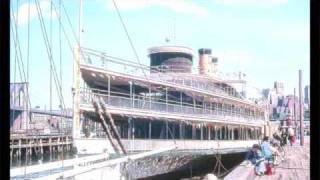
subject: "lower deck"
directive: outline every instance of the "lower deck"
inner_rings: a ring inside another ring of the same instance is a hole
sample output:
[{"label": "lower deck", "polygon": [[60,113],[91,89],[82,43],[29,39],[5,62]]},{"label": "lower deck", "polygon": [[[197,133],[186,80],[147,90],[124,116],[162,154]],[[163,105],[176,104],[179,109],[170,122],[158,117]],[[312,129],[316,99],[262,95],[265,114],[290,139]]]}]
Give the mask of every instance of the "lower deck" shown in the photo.
[{"label": "lower deck", "polygon": [[[263,127],[256,126],[258,127],[251,126],[230,124],[226,123],[206,122],[199,122],[195,123],[186,121],[177,121],[157,118],[129,117],[118,115],[113,115],[116,127],[122,139],[163,139],[186,140],[255,140],[261,138],[263,132]],[[95,114],[85,114],[85,115],[81,122],[81,132],[85,138],[102,138],[107,137]]]}]

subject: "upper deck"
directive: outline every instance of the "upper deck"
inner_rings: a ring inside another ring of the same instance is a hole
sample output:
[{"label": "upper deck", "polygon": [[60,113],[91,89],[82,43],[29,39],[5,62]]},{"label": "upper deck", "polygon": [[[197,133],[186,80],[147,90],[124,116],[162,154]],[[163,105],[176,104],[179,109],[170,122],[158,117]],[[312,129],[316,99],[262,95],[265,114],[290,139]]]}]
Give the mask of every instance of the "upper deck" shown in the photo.
[{"label": "upper deck", "polygon": [[105,53],[88,49],[82,49],[82,58],[80,64],[82,75],[88,81],[93,81],[93,83],[107,83],[107,78],[115,79],[116,78],[123,83],[132,82],[139,82],[139,85],[146,86],[153,84],[174,88],[181,91],[187,91],[209,97],[214,98],[214,97],[222,99],[225,101],[229,101],[233,103],[238,103],[262,110],[264,107],[245,99],[241,95],[230,83],[236,81],[243,83],[246,81],[242,80],[225,80],[215,77],[210,77],[201,75],[185,73],[163,73],[158,70],[159,73],[146,74],[151,70],[157,71],[157,68],[139,64],[126,60],[106,55]]},{"label": "upper deck", "polygon": [[261,106],[245,99],[228,82],[218,78],[204,76],[186,73],[155,73],[147,74],[151,67],[137,64],[129,61],[109,56],[101,52],[86,49],[82,51],[82,58],[80,66],[82,77],[88,87],[83,88],[80,92],[81,96],[80,108],[85,111],[94,111],[92,104],[92,98],[98,96],[103,98],[111,113],[132,116],[147,118],[163,118],[171,120],[185,120],[191,122],[212,122],[254,126],[262,126],[265,124],[264,117],[264,108]]}]

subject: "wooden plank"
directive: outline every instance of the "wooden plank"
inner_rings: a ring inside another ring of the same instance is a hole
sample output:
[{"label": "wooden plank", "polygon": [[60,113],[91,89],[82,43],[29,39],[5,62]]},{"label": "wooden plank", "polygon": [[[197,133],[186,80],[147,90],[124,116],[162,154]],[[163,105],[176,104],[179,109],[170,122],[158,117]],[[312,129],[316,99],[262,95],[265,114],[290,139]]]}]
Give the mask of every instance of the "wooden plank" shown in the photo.
[{"label": "wooden plank", "polygon": [[288,179],[297,180],[306,180],[310,179],[310,164],[309,166],[310,158],[310,149],[309,143],[302,146],[297,145],[291,146],[286,146],[286,160],[279,165],[274,168],[274,174],[269,176],[266,175],[262,176],[258,176],[254,175],[253,171],[253,167],[248,167],[244,166],[244,163],[241,164],[231,172],[224,178],[225,180],[240,179],[244,179],[253,180],[257,179],[262,180],[271,180],[275,179],[282,180]]}]

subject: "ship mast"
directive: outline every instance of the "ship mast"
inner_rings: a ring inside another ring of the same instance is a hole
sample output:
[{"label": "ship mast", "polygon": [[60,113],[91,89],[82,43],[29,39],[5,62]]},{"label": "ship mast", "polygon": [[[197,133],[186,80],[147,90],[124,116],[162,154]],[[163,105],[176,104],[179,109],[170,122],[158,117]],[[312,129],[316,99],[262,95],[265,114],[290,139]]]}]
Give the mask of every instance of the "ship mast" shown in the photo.
[{"label": "ship mast", "polygon": [[79,68],[80,62],[80,52],[81,42],[82,22],[82,0],[80,0],[79,17],[79,21],[78,42],[75,47],[74,50],[75,56],[73,69],[74,73],[73,84],[73,133],[72,131],[74,140],[75,139],[80,138],[80,104],[79,106],[80,100],[80,66]]}]

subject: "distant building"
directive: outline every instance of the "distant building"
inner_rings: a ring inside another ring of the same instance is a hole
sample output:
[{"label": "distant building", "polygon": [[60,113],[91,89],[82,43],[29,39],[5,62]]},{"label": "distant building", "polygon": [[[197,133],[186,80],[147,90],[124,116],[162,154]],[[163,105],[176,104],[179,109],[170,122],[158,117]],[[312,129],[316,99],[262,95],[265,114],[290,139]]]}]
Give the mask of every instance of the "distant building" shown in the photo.
[{"label": "distant building", "polygon": [[310,104],[310,87],[308,84],[306,87],[305,85],[304,92],[304,103],[308,105]]},{"label": "distant building", "polygon": [[[293,117],[295,111],[298,118],[299,114],[298,107],[298,101],[299,101],[298,97],[294,97],[293,95],[288,95],[286,96],[283,94],[284,90],[284,84],[279,82],[274,82],[274,88],[272,89],[264,89],[263,88],[262,93],[265,99],[268,101],[267,106],[269,110],[269,116],[270,120],[285,120],[288,115],[292,116]],[[296,104],[296,106],[293,105]]]},{"label": "distant building", "polygon": [[274,89],[275,89],[277,94],[283,94],[284,90],[284,84],[281,82],[274,82]]},{"label": "distant building", "polygon": [[265,97],[268,97],[268,95],[271,90],[268,88],[267,89],[263,89],[262,91],[262,95]]}]

